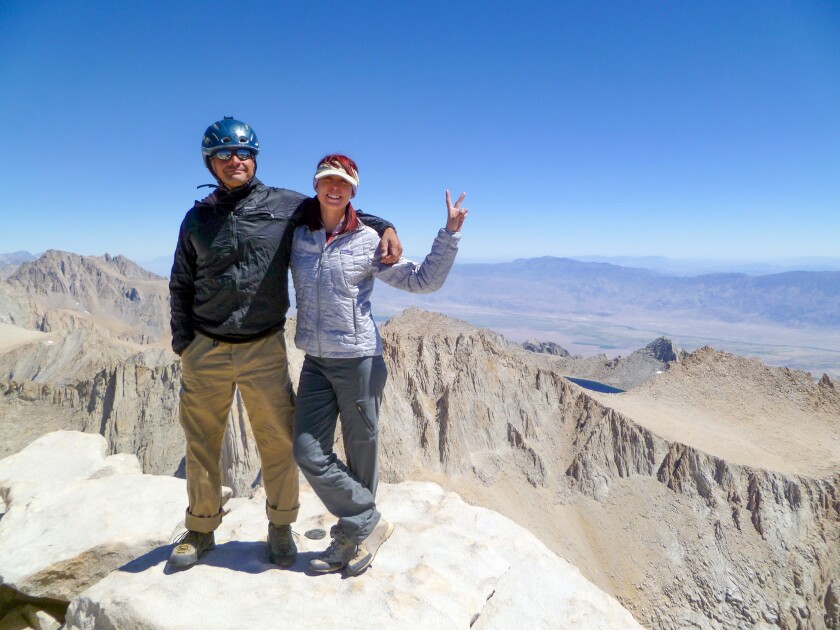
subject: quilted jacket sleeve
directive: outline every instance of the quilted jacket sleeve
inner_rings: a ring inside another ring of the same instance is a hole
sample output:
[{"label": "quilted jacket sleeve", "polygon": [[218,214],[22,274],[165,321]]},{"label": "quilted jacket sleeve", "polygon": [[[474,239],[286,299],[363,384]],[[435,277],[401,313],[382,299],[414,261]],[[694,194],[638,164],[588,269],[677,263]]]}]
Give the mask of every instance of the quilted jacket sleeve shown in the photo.
[{"label": "quilted jacket sleeve", "polygon": [[374,275],[391,286],[414,293],[431,293],[442,287],[456,258],[461,233],[452,233],[442,228],[438,234],[429,253],[421,263],[416,263],[405,258],[390,266],[375,261],[372,268]]}]

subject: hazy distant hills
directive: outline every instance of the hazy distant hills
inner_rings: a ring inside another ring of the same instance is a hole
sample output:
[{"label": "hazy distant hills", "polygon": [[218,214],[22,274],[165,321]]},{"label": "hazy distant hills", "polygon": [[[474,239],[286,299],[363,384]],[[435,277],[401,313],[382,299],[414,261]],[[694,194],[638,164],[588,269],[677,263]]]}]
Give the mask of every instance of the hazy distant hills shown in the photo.
[{"label": "hazy distant hills", "polygon": [[727,321],[763,321],[795,326],[835,327],[840,325],[840,271],[807,272],[800,271],[758,276],[729,273],[686,277],[666,275],[646,269],[622,267],[605,263],[589,263],[563,258],[544,257],[496,264],[457,264],[444,287],[434,294],[412,297],[381,285],[377,289],[377,303],[399,302],[430,305],[453,304],[526,314],[557,313],[609,316],[625,316],[631,313],[648,313],[652,315],[690,313],[691,317]]},{"label": "hazy distant hills", "polygon": [[0,253],[0,280],[11,274],[20,264],[33,261],[38,257],[25,251],[17,251],[19,252],[5,253]]},{"label": "hazy distant hills", "polygon": [[[401,310],[409,306],[441,305],[533,315],[562,313],[606,317],[648,314],[690,315],[691,319],[707,319],[728,322],[766,322],[792,326],[840,327],[840,271],[796,271],[759,275],[740,273],[715,273],[687,276],[675,276],[648,269],[597,262],[584,262],[568,258],[542,257],[503,263],[456,264],[443,289],[431,295],[413,296],[379,283],[376,295],[377,311]],[[21,263],[35,261],[35,257],[27,252],[0,254],[0,271],[5,270],[8,278]],[[637,260],[658,261],[670,260],[651,257]],[[128,261],[119,255],[114,261]]]},{"label": "hazy distant hills", "polygon": [[676,259],[657,256],[575,256],[571,259],[583,262],[594,262],[614,264],[618,266],[642,268],[673,275],[697,275],[715,273],[744,273],[752,275],[762,275],[792,271],[840,271],[840,258],[828,257],[802,257],[760,261],[726,260],[694,258]]},{"label": "hazy distant hills", "polygon": [[[433,295],[410,295],[378,282],[373,298],[374,314],[381,322],[411,306],[438,311],[496,331],[517,342],[532,339],[557,343],[574,354],[590,355],[601,351],[613,356],[632,352],[659,336],[668,337],[684,350],[709,345],[741,355],[761,357],[766,362],[810,371],[817,377],[824,373],[840,376],[840,271],[796,271],[759,275],[740,273],[713,273],[698,275],[673,275],[642,268],[553,257],[545,257],[501,263],[457,263],[444,287]],[[126,278],[118,291],[124,301],[134,289],[148,291],[147,280]],[[165,308],[168,290],[165,279],[159,276],[160,286],[152,282],[159,308]],[[10,278],[20,264],[0,262],[0,279]],[[119,261],[126,259],[106,256],[97,258]],[[6,309],[0,290],[0,310]]]},{"label": "hazy distant hills", "polygon": [[0,253],[0,266],[11,264],[15,265],[36,260],[36,256],[25,251],[17,251],[19,252],[5,253]]},{"label": "hazy distant hills", "polygon": [[[790,326],[837,327],[840,323],[840,259],[826,257],[802,258],[769,262],[739,262],[656,257],[608,257],[590,256],[581,259],[545,257],[499,263],[457,263],[443,289],[432,295],[412,296],[378,283],[376,294],[377,313],[389,314],[410,306],[432,305],[527,314],[534,316],[563,313],[608,317],[633,315],[690,314],[692,319],[707,319],[725,322],[765,322]],[[32,254],[22,251],[0,255],[0,278],[8,277],[19,264],[36,260]],[[138,264],[161,276],[167,276],[171,265],[171,255]]]}]

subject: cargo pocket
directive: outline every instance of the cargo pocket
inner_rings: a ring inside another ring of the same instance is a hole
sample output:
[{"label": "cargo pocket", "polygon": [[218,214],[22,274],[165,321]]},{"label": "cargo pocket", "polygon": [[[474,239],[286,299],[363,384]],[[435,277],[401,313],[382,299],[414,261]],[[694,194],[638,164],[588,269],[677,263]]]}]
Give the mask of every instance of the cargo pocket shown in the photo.
[{"label": "cargo pocket", "polygon": [[375,436],[377,432],[376,428],[366,412],[361,402],[356,402],[356,408],[359,414],[362,418],[365,424],[369,431],[371,436]]}]

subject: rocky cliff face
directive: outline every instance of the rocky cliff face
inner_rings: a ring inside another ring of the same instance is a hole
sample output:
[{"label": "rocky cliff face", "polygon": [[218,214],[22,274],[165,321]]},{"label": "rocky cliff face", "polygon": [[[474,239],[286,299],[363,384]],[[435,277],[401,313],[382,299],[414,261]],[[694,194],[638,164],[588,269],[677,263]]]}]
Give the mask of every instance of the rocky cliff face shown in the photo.
[{"label": "rocky cliff face", "polygon": [[[0,407],[0,434],[3,438],[0,457],[10,455],[48,430],[69,429],[99,434],[106,438],[109,453],[133,452],[138,458],[145,473],[183,476],[184,438],[178,419],[178,402],[181,375],[180,361],[169,365],[150,368],[143,365],[127,363],[102,370],[89,381],[80,381],[73,385],[56,386],[30,381],[20,382],[14,381],[0,382],[0,395],[4,396],[5,404]],[[250,494],[259,484],[259,458],[241,398],[238,393],[229,420],[222,455],[223,483],[234,489],[237,496]],[[19,421],[29,417],[28,428],[19,426]]]},{"label": "rocky cliff face", "polygon": [[[151,368],[139,365],[122,364],[109,369],[103,369],[89,381],[80,381],[72,385],[57,386],[29,381],[8,381],[0,384],[0,393],[13,408],[6,411],[4,425],[13,423],[16,411],[28,409],[30,415],[50,416],[64,419],[62,428],[70,428],[103,435],[107,439],[111,453],[126,452],[135,453],[146,471],[156,474],[175,474],[183,455],[183,435],[177,421],[177,397],[180,386],[180,364]],[[4,444],[2,456],[8,455],[22,447],[10,434]],[[25,438],[38,437],[26,434]]]},{"label": "rocky cliff face", "polygon": [[[833,473],[811,476],[734,463],[679,440],[667,439],[609,406],[610,395],[595,396],[570,384],[548,364],[539,365],[523,357],[520,349],[485,331],[477,331],[437,315],[411,312],[383,327],[391,375],[383,429],[384,473],[391,478],[443,475],[455,489],[479,484],[470,495],[496,501],[492,506],[523,521],[531,518],[527,503],[532,500],[557,517],[556,529],[563,529],[562,517],[571,511],[586,522],[587,535],[608,553],[586,575],[615,594],[644,624],[658,627],[774,624],[781,627],[838,627],[840,620],[837,595],[840,558],[840,480],[835,433]],[[801,399],[812,400],[806,422],[838,424],[840,405],[836,383],[827,377],[815,384],[804,374],[734,361],[726,354],[703,350],[687,358],[690,368],[676,384],[651,387],[662,398],[671,390],[685,395],[679,384],[715,369],[729,374],[729,381],[717,383],[721,396],[748,395],[771,375],[788,384],[785,395],[800,409]],[[563,532],[542,532],[561,554],[569,543]],[[512,498],[493,498],[492,486],[517,488]],[[634,544],[615,549],[607,538],[618,534]],[[652,527],[664,530],[657,541],[644,546]],[[796,457],[796,437],[789,444],[791,457]],[[771,416],[768,422],[785,423],[789,418]],[[610,525],[599,521],[605,516],[621,520]],[[738,407],[731,407],[732,421],[737,423]],[[765,398],[751,401],[760,407]],[[597,502],[588,505],[581,495]],[[534,492],[521,490],[526,483]]]},{"label": "rocky cliff face", "polygon": [[[752,625],[763,622],[784,627],[838,627],[840,610],[836,605],[840,557],[840,473],[817,479],[731,463],[680,442],[669,442],[610,409],[592,403],[581,418],[580,431],[574,443],[574,456],[567,470],[577,490],[599,501],[607,501],[613,486],[620,481],[632,482],[635,477],[651,477],[674,494],[673,499],[685,500],[696,516],[690,529],[679,532],[680,570],[660,577],[662,583],[670,584],[669,602],[657,601],[656,592],[645,593],[662,615],[665,610],[676,612],[675,600],[685,602],[692,610],[706,617],[706,623]],[[667,505],[650,506],[650,519],[672,519]],[[628,549],[631,558],[642,555]],[[628,520],[631,527],[645,524]]]}]

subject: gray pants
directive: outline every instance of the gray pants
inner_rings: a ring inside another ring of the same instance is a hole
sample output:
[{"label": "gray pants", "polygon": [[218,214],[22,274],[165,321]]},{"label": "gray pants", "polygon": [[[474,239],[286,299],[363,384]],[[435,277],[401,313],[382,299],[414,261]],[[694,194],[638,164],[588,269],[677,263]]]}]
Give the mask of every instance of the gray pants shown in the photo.
[{"label": "gray pants", "polygon": [[[349,541],[362,542],[372,531],[381,517],[374,504],[378,479],[378,414],[387,373],[383,358],[379,356],[345,359],[320,358],[306,355],[300,379],[295,410],[293,446],[294,457],[307,480],[328,510],[338,517],[338,529]],[[339,459],[333,449],[337,420],[340,414],[346,464]]]}]

